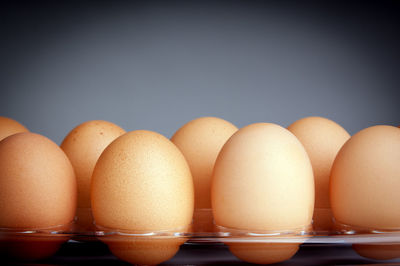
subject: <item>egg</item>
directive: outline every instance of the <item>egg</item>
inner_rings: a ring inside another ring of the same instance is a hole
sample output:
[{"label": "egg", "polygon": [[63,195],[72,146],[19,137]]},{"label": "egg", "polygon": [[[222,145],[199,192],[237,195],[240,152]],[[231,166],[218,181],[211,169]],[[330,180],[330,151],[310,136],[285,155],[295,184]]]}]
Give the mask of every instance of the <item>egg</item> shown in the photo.
[{"label": "egg", "polygon": [[[92,210],[96,225],[100,228],[122,231],[141,233],[155,232],[163,230],[181,232],[185,232],[190,225],[192,220],[194,205],[194,193],[193,182],[189,166],[181,152],[170,140],[155,132],[143,130],[137,130],[122,135],[112,142],[103,152],[97,162],[92,176],[91,191]],[[151,244],[142,245],[143,254],[155,254]],[[120,244],[117,248],[115,241],[109,241],[105,238],[103,239],[109,246],[111,251],[121,249]],[[172,257],[178,249],[171,247],[167,250],[160,250],[160,252],[169,252]],[[125,256],[132,255],[131,259],[124,258],[133,263],[135,259],[134,252],[124,252]],[[126,250],[130,246],[138,249],[138,245],[126,244]],[[134,239],[128,242],[138,241]]]},{"label": "egg", "polygon": [[15,134],[3,139],[0,144],[0,228],[19,228],[23,229],[46,228],[63,225],[72,222],[75,214],[77,192],[76,182],[74,172],[71,164],[64,152],[51,140],[38,134],[28,132]]},{"label": "egg", "polygon": [[248,243],[244,244],[239,242],[234,244],[234,242],[229,244],[229,250],[237,257],[242,260],[250,263],[259,264],[269,264],[278,263],[289,259],[294,256],[297,252],[299,248],[299,243]]},{"label": "egg", "polygon": [[[380,125],[364,129],[353,136],[346,142],[339,152],[332,167],[330,182],[330,198],[332,211],[339,229],[344,226],[356,231],[396,231],[400,230],[400,195],[397,190],[400,185],[400,131],[397,127]],[[357,244],[352,247],[362,256],[377,259],[389,259],[400,256],[400,249],[398,244],[377,244]]]},{"label": "egg", "polygon": [[362,130],[350,138],[340,150],[333,164],[330,181],[330,197],[332,210],[336,221],[340,224],[356,227],[375,229],[391,230],[400,229],[400,194],[397,189],[400,185],[400,130],[396,127],[380,125],[367,128]]},{"label": "egg", "polygon": [[[215,223],[222,228],[243,230],[245,232],[294,232],[307,230],[311,223],[314,206],[314,181],[312,167],[306,151],[298,139],[289,131],[279,125],[268,123],[259,123],[250,125],[238,130],[224,145],[217,158],[213,173],[211,191],[212,207]],[[230,247],[232,252],[239,257],[251,262],[251,257],[259,263],[265,263],[278,262],[269,256],[271,250],[280,249],[279,257],[283,260],[290,258],[298,248],[291,245],[287,246],[278,244],[266,245],[266,243],[243,243],[235,244],[227,243]],[[259,252],[262,248],[266,252]]]},{"label": "egg", "polygon": [[400,257],[400,246],[398,243],[384,244],[374,243],[376,244],[353,244],[352,246],[355,251],[360,255],[364,257],[373,259],[378,260],[385,260],[394,259]]},{"label": "egg", "polygon": [[24,126],[18,122],[10,118],[0,116],[0,141],[5,138],[11,135],[18,133],[24,132],[28,132],[28,129]]},{"label": "egg", "polygon": [[172,258],[178,251],[180,246],[185,242],[184,238],[163,238],[155,239],[150,237],[148,238],[145,237],[137,238],[126,236],[113,236],[107,238],[107,242],[113,254],[120,259],[136,265],[157,265]]},{"label": "egg", "polygon": [[73,165],[77,181],[78,192],[77,213],[77,223],[82,227],[81,230],[88,230],[93,229],[93,220],[91,216],[90,190],[91,178],[96,162],[105,148],[115,139],[125,133],[125,130],[113,123],[101,120],[91,120],[83,123],[74,128],[64,139],[60,146],[68,157]]},{"label": "egg", "polygon": [[207,232],[212,231],[212,216],[210,211],[202,209],[211,209],[211,179],[215,161],[220,150],[227,140],[237,131],[237,127],[225,120],[214,117],[202,117],[192,120],[184,125],[172,136],[171,140],[181,151],[185,157],[189,165],[193,177],[195,196],[195,205],[194,230]]},{"label": "egg", "polygon": [[315,208],[313,218],[313,226],[314,230],[332,230],[333,225],[332,220],[332,215],[330,210],[329,195],[329,178],[332,165],[335,158],[338,152],[343,145],[350,137],[348,132],[338,124],[331,120],[321,117],[307,117],[296,121],[288,127],[288,130],[292,132],[300,141],[306,149],[312,165],[315,182]]},{"label": "egg", "polygon": [[224,145],[216,161],[214,171],[212,183],[212,205],[215,222],[219,225],[231,228],[251,230],[287,230],[303,228],[310,225],[314,204],[314,182],[311,164],[305,149],[295,136],[287,130],[277,125],[268,123],[257,123],[245,127],[236,132]]},{"label": "egg", "polygon": [[[0,227],[13,231],[38,230],[63,231],[68,229],[75,216],[77,191],[75,175],[71,164],[64,152],[50,139],[35,133],[26,132],[12,135],[0,141]],[[34,236],[16,237],[4,235],[0,241],[0,246],[3,253],[23,259],[37,259],[49,256],[54,253],[66,238],[46,238]],[[40,252],[37,251],[40,246]]]}]

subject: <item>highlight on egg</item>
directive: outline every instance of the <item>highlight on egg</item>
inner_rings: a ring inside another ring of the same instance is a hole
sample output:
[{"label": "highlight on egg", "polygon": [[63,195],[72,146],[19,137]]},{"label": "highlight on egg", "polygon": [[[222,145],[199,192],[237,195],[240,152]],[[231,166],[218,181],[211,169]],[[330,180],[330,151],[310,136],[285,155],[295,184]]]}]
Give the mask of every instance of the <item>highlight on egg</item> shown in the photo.
[{"label": "highlight on egg", "polygon": [[[193,182],[189,166],[179,149],[167,138],[155,132],[143,130],[137,130],[126,133],[114,140],[103,152],[97,162],[92,176],[91,187],[91,198],[93,215],[99,230],[128,232],[135,233],[137,237],[129,241],[116,241],[113,237],[109,238],[105,237],[101,238],[110,248],[114,254],[132,263],[136,263],[137,254],[133,249],[140,248],[143,257],[149,258],[149,261],[139,261],[146,264],[154,263],[155,253],[160,252],[158,264],[162,262],[162,258],[173,256],[177,251],[176,242],[181,243],[179,237],[174,240],[174,233],[184,233],[188,231],[192,220],[194,205],[194,193]],[[161,250],[153,249],[154,246],[161,245],[158,240],[148,240],[148,233],[156,233],[161,231],[172,232],[170,240],[174,243]],[[141,243],[140,239],[147,240]]]},{"label": "highlight on egg", "polygon": [[220,118],[214,117],[201,117],[188,122],[176,131],[171,140],[180,150],[185,157],[189,165],[193,177],[194,187],[195,203],[194,201],[195,211],[193,225],[193,230],[197,232],[213,232],[213,220],[211,210],[211,179],[215,161],[220,150],[227,140],[238,130],[236,126],[229,122]]},{"label": "highlight on egg", "polygon": [[10,118],[0,116],[0,141],[5,138],[11,135],[18,133],[24,132],[28,132],[29,131],[25,126],[18,122]]},{"label": "highlight on egg", "polygon": [[306,150],[312,164],[315,184],[315,206],[313,218],[313,229],[317,231],[329,231],[333,230],[333,222],[329,200],[329,180],[331,168],[334,160],[338,152],[345,142],[350,138],[350,134],[342,127],[333,121],[322,117],[306,117],[293,122],[288,128],[300,141]]},{"label": "highlight on egg", "polygon": [[74,169],[77,181],[78,192],[77,213],[77,217],[76,224],[80,226],[80,230],[90,231],[95,229],[91,212],[90,191],[91,178],[96,162],[105,148],[115,139],[125,133],[125,130],[113,123],[102,120],[91,120],[83,123],[72,129],[64,139],[60,146],[71,162]]},{"label": "highlight on egg", "polygon": [[[312,218],[314,206],[314,181],[312,167],[306,151],[298,139],[288,130],[278,125],[269,123],[257,123],[241,128],[225,143],[218,156],[214,167],[211,190],[212,206],[215,223],[223,230],[241,230],[245,232],[270,233],[291,232],[296,233],[309,230]],[[289,259],[297,250],[299,243],[292,245],[268,245],[264,243],[238,243],[234,244],[227,242],[233,254],[249,262],[266,263],[277,262],[276,259],[272,261],[268,250],[280,250],[279,261]],[[260,252],[263,248],[266,252]],[[252,256],[257,256],[252,260]]]},{"label": "highlight on egg", "polygon": [[[62,231],[68,230],[75,216],[77,192],[76,180],[72,166],[68,158],[56,143],[45,137],[35,133],[24,132],[11,135],[0,141],[0,227],[16,232],[30,230]],[[0,240],[0,252],[21,259],[31,260],[51,256],[68,237],[19,236],[5,235]],[[41,247],[40,252],[37,250]]]}]

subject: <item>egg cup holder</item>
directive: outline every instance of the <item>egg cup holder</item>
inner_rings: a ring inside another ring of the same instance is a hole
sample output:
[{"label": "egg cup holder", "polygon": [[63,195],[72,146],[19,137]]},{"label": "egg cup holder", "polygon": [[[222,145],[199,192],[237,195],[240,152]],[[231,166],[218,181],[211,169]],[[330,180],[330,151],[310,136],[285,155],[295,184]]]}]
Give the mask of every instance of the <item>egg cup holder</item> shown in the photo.
[{"label": "egg cup holder", "polygon": [[174,256],[179,250],[180,246],[186,242],[189,236],[188,232],[190,231],[190,227],[181,228],[174,230],[148,231],[133,231],[113,229],[105,228],[97,225],[96,237],[107,245],[109,249],[116,257],[133,264],[155,265],[168,260]]},{"label": "egg cup holder", "polygon": [[360,255],[367,258],[377,260],[384,260],[400,258],[400,230],[380,230],[368,228],[363,228],[346,225],[333,221],[334,228],[330,231],[315,231],[311,226],[295,230],[271,231],[241,230],[223,227],[214,224],[211,210],[207,209],[195,211],[193,223],[189,227],[173,230],[151,231],[132,231],[104,228],[94,225],[95,230],[88,230],[78,224],[76,220],[72,223],[67,225],[42,229],[12,229],[0,228],[0,255],[12,261],[34,261],[50,257],[58,251],[63,243],[74,240],[74,243],[103,242],[116,257],[128,262],[138,264],[157,264],[168,260],[176,254],[182,245],[213,246],[225,245],[229,247],[230,252],[243,261],[257,263],[273,263],[288,260],[304,246],[350,246]]},{"label": "egg cup holder", "polygon": [[58,251],[62,244],[68,241],[73,235],[72,229],[73,223],[57,226],[49,228],[40,228],[30,229],[22,228],[18,229],[0,228],[0,256],[8,260],[12,260],[33,261],[50,257]]},{"label": "egg cup holder", "polygon": [[367,258],[379,260],[386,260],[400,258],[400,229],[379,229],[355,226],[344,224],[334,220],[333,222],[336,236],[348,240],[354,250],[360,255]]}]

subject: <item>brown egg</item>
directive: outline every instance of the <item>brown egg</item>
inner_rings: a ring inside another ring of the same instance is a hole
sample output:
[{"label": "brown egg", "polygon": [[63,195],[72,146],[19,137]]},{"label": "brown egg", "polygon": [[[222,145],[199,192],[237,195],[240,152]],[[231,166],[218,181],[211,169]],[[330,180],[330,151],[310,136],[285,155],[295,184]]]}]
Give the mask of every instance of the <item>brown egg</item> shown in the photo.
[{"label": "brown egg", "polygon": [[378,260],[385,260],[394,259],[400,257],[400,246],[397,242],[392,244],[355,244],[352,246],[355,251],[360,255],[364,257],[373,259]]},{"label": "brown egg", "polygon": [[77,223],[87,230],[93,229],[93,221],[90,209],[91,205],[90,200],[90,187],[93,170],[98,159],[105,148],[115,139],[125,133],[125,130],[110,122],[99,120],[94,120],[82,123],[73,129],[65,138],[60,146],[64,151],[70,160],[74,168],[78,187],[78,198]]},{"label": "brown egg", "polygon": [[211,201],[210,190],[212,173],[215,161],[220,150],[227,140],[237,131],[237,127],[225,120],[214,117],[202,117],[189,122],[180,128],[173,136],[171,140],[181,151],[185,157],[189,165],[193,177],[195,192],[195,208],[211,208]]},{"label": "brown egg", "polygon": [[351,227],[357,227],[367,229],[400,230],[400,194],[397,189],[400,185],[400,130],[393,126],[380,126],[375,126],[362,130],[350,138],[340,150],[333,164],[330,181],[330,188],[331,206],[336,222],[347,225]]},{"label": "brown egg", "polygon": [[202,117],[191,121],[180,128],[173,136],[171,140],[181,151],[185,157],[190,167],[193,178],[195,193],[195,210],[193,226],[193,231],[211,232],[213,229],[213,220],[211,212],[211,179],[215,161],[221,148],[231,135],[237,131],[237,127],[225,120],[214,117]]},{"label": "brown egg", "polygon": [[[354,135],[342,148],[336,158],[332,168],[330,184],[331,193],[331,203],[333,214],[340,229],[344,224],[356,231],[363,230],[369,231],[374,230],[382,231],[389,230],[400,230],[400,195],[397,190],[400,185],[400,131],[397,127],[380,125],[367,128]],[[391,259],[400,256],[400,247],[396,244],[375,244],[357,244],[352,247],[362,256],[375,259]]]},{"label": "brown egg", "polygon": [[[311,164],[305,149],[296,137],[289,131],[277,125],[268,123],[259,123],[247,126],[237,131],[224,145],[217,158],[214,169],[211,190],[213,214],[216,224],[227,228],[222,230],[238,229],[246,233],[252,232],[263,233],[295,232],[305,230],[310,226],[314,207],[314,180]],[[262,243],[227,243],[232,253],[245,261],[257,263],[273,263],[288,259],[297,251],[299,243],[285,245]]]},{"label": "brown egg", "polygon": [[0,115],[0,141],[5,138],[11,135],[22,132],[28,132],[28,129],[24,126],[18,122],[12,119],[5,117],[1,117]]},{"label": "brown egg", "polygon": [[43,136],[33,133],[28,132],[15,134],[3,139],[0,144],[0,228],[22,228],[26,229],[41,228],[45,228],[63,225],[70,223],[73,219],[75,214],[77,193],[76,182],[73,169],[70,162],[65,154],[54,142]]},{"label": "brown egg", "polygon": [[297,252],[299,248],[299,243],[238,243],[230,243],[229,246],[230,251],[237,257],[242,260],[248,262],[258,264],[269,264],[278,263],[289,259],[294,256]]},{"label": "brown egg", "polygon": [[[17,231],[41,229],[45,228],[50,231],[62,231],[67,230],[74,217],[76,205],[77,189],[73,168],[67,157],[57,145],[46,137],[33,133],[26,132],[14,134],[0,141],[0,228]],[[0,243],[0,253],[23,260],[32,260],[44,258],[50,256],[56,252],[62,243],[66,241],[67,237],[50,236],[44,237],[27,234],[23,236],[18,236],[11,234],[1,236]]]},{"label": "brown egg", "polygon": [[122,260],[129,262],[136,265],[157,265],[172,258],[178,251],[180,246],[186,241],[182,238],[165,238],[153,239],[146,237],[137,238],[126,236],[114,236],[112,237],[106,237],[106,242],[114,255]]},{"label": "brown egg", "polygon": [[[96,225],[114,230],[141,233],[155,232],[163,230],[181,232],[185,232],[190,224],[193,216],[194,200],[193,182],[189,167],[184,157],[177,147],[169,140],[158,133],[142,130],[138,130],[124,134],[111,143],[104,151],[97,162],[93,173],[91,186],[92,204],[92,209]],[[138,239],[146,239],[143,236],[124,242],[107,243],[114,254],[132,263],[140,263],[149,264],[154,262],[155,256],[168,259],[178,251],[167,244],[168,248],[162,249],[154,249],[155,246],[161,245],[158,240],[142,242]],[[137,249],[141,250],[140,261],[136,261],[138,257]]]},{"label": "brown egg", "polygon": [[315,207],[313,219],[313,224],[314,230],[332,230],[332,216],[330,211],[329,194],[329,178],[332,165],[335,158],[338,152],[343,145],[350,137],[349,133],[346,130],[336,123],[328,119],[320,117],[306,117],[295,122],[288,127],[288,130],[292,132],[300,141],[306,149],[312,165],[315,182]]},{"label": "brown egg", "polygon": [[287,130],[275,124],[259,123],[247,126],[239,130],[226,142],[219,155],[215,165],[212,183],[212,202],[214,218],[217,224],[225,227],[250,230],[286,230],[303,228],[310,225],[314,206],[314,180],[310,161],[304,148],[297,138]]}]

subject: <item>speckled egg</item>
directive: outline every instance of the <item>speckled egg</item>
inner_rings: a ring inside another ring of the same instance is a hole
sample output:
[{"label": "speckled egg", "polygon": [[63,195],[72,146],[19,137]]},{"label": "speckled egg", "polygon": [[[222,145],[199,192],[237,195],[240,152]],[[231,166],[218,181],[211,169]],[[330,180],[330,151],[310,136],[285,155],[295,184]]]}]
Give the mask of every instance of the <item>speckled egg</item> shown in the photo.
[{"label": "speckled egg", "polygon": [[158,133],[142,130],[138,130],[124,134],[111,143],[100,156],[93,173],[91,186],[92,206],[93,215],[97,225],[108,228],[137,231],[169,230],[183,228],[191,223],[194,205],[193,182],[189,167],[184,157],[177,147],[169,140]]},{"label": "speckled egg", "polygon": [[105,148],[115,139],[125,133],[125,130],[118,126],[110,122],[101,120],[91,120],[83,123],[74,128],[65,138],[60,146],[69,158],[74,168],[78,186],[77,223],[87,230],[93,229],[93,222],[91,214],[90,190],[91,178],[96,162]]},{"label": "speckled egg", "polygon": [[[133,232],[138,235],[157,231],[187,232],[192,220],[194,205],[194,193],[193,182],[189,167],[184,157],[177,147],[169,140],[160,134],[150,131],[138,130],[124,134],[111,143],[104,151],[97,162],[92,176],[91,191],[92,209],[96,225],[101,229],[116,231]],[[148,240],[144,234],[141,238],[104,238],[103,241],[109,245],[110,249],[114,254],[122,259],[132,263],[150,264],[159,263],[172,257],[179,250],[179,245],[184,242],[183,238],[170,238],[163,240]]]},{"label": "speckled egg", "polygon": [[33,133],[27,132],[12,135],[4,139],[0,143],[0,228],[46,228],[64,225],[72,222],[75,215],[77,191],[76,180],[72,166],[68,158],[60,148],[51,140],[43,136]]},{"label": "speckled egg", "polygon": [[[77,193],[76,180],[72,166],[66,155],[54,142],[43,136],[33,133],[26,132],[11,135],[0,141],[0,227],[13,232],[39,230],[46,230],[46,232],[67,231],[70,227],[75,215]],[[62,243],[68,240],[68,236],[64,235],[58,236],[23,233],[25,234],[5,234],[0,237],[0,254],[5,258],[9,257],[20,260],[36,260],[51,256],[57,251]]]}]

